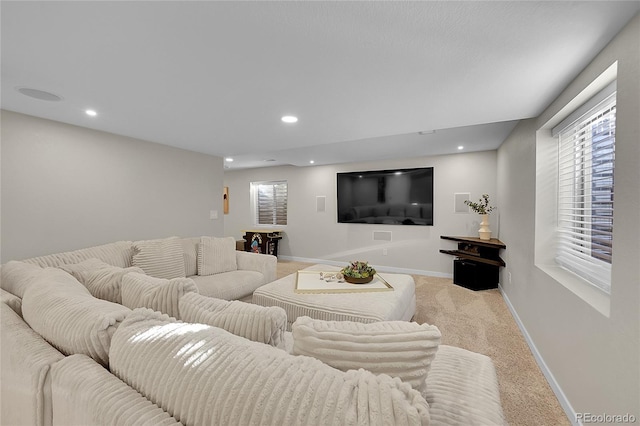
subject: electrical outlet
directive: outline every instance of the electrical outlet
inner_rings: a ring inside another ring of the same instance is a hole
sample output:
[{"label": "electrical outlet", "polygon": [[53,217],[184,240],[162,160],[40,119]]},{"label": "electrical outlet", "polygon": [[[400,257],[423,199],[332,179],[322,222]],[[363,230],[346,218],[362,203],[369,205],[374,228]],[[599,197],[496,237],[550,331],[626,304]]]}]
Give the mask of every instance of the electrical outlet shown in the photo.
[{"label": "electrical outlet", "polygon": [[387,248],[383,248],[382,251],[382,253],[385,257],[388,253]]},{"label": "electrical outlet", "polygon": [[508,272],[508,281],[510,285],[512,282],[512,277],[511,272]]},{"label": "electrical outlet", "polygon": [[218,211],[216,210],[210,210],[210,219],[213,220],[218,219]]}]

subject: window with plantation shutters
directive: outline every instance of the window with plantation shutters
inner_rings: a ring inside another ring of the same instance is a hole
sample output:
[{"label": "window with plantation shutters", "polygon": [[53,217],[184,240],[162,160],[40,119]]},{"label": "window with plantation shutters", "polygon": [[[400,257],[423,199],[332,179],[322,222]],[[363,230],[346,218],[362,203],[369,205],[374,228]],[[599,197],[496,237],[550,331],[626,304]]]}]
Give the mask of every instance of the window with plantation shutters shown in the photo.
[{"label": "window with plantation shutters", "polygon": [[287,181],[277,181],[275,182],[264,182],[252,183],[254,196],[256,225],[287,225]]},{"label": "window with plantation shutters", "polygon": [[614,183],[616,96],[615,83],[591,100],[588,105],[556,127],[559,139],[558,198],[558,220],[556,261],[562,267],[576,274],[607,293],[610,293],[613,239]]}]

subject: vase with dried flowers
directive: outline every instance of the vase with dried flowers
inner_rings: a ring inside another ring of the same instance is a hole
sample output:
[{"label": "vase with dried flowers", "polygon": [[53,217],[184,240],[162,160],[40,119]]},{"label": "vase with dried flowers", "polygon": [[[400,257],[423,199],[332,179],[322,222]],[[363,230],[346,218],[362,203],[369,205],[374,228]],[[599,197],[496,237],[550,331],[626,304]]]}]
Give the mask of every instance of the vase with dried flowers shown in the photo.
[{"label": "vase with dried flowers", "polygon": [[467,200],[463,202],[470,207],[474,212],[480,214],[482,220],[480,224],[479,235],[480,240],[491,240],[491,231],[489,227],[489,214],[496,208],[490,205],[489,196],[488,194],[483,194],[481,198],[476,202],[474,202]]}]

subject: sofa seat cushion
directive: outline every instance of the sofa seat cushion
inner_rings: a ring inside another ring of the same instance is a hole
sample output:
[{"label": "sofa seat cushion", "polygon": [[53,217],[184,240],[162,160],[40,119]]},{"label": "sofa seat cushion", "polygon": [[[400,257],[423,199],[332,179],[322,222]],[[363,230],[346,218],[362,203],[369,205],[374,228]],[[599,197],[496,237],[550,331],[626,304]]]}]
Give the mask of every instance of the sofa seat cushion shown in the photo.
[{"label": "sofa seat cushion", "polygon": [[231,237],[219,238],[203,236],[200,240],[198,247],[198,275],[204,276],[237,270],[236,251],[236,243],[235,238]]},{"label": "sofa seat cushion", "polygon": [[254,341],[284,348],[284,334],[287,324],[286,312],[280,307],[265,307],[239,301],[229,301],[208,297],[194,292],[183,296],[179,301],[180,319],[186,322],[205,324],[221,328],[235,335]]},{"label": "sofa seat cushion", "polygon": [[250,295],[259,287],[265,284],[264,279],[264,275],[257,271],[245,270],[234,271],[205,276],[195,276],[191,277],[196,284],[199,293],[211,297],[227,300],[236,300]]},{"label": "sofa seat cushion", "polygon": [[1,266],[0,277],[0,282],[1,288],[11,293],[20,298],[22,298],[26,289],[31,283],[35,277],[39,275],[42,270],[40,267],[29,263],[17,261],[10,261]]},{"label": "sofa seat cushion", "polygon": [[133,247],[134,251],[131,265],[139,267],[148,275],[154,277],[168,279],[177,278],[186,276],[184,251],[181,239],[173,237],[163,239],[139,241],[133,242]]},{"label": "sofa seat cushion", "polygon": [[293,340],[293,354],[311,356],[343,371],[354,369],[363,368],[376,374],[385,374],[399,378],[421,392],[425,391],[427,375],[441,339],[441,334],[438,328],[432,325],[401,321],[388,321],[368,323],[345,321],[328,321],[313,319],[307,316],[296,318],[292,326]]},{"label": "sofa seat cushion", "polygon": [[122,281],[122,301],[123,305],[131,309],[143,307],[164,313],[175,318],[180,318],[179,303],[180,298],[184,295],[191,292],[197,293],[197,287],[191,278],[175,278],[171,280],[151,277],[141,273],[129,273],[124,276]]},{"label": "sofa seat cushion", "polygon": [[445,345],[441,345],[432,365],[427,381],[426,399],[429,403],[432,424],[445,426],[456,425],[464,426],[472,424],[481,425],[506,425],[500,399],[498,382],[493,362],[486,356],[460,348]]},{"label": "sofa seat cushion", "polygon": [[69,355],[79,353],[87,355],[107,366],[111,338],[115,330],[130,311],[127,307],[93,297],[85,287],[69,274],[57,268],[45,268],[41,272],[26,289],[22,301],[23,318],[33,329],[64,354]]},{"label": "sofa seat cushion", "polygon": [[51,379],[53,414],[53,424],[64,425],[125,425],[136,426],[140,425],[151,426],[180,425],[176,420],[163,410],[148,400],[97,363],[84,355],[72,355],[54,365],[51,370]]},{"label": "sofa seat cushion", "polygon": [[36,425],[51,424],[51,391],[48,380],[51,365],[63,359],[64,355],[54,348],[32,329],[10,308],[4,304],[0,304],[0,331],[1,351],[0,358],[1,364],[0,373],[0,425]]},{"label": "sofa seat cushion", "polygon": [[361,424],[384,424],[429,425],[428,404],[421,395],[407,384],[384,375],[377,376],[365,370],[341,372],[313,358],[292,356],[279,349],[247,340],[215,327],[199,324],[172,322],[168,316],[145,309],[136,309],[123,323],[115,333],[110,356],[110,370],[116,375],[183,424],[276,424],[280,425]]}]

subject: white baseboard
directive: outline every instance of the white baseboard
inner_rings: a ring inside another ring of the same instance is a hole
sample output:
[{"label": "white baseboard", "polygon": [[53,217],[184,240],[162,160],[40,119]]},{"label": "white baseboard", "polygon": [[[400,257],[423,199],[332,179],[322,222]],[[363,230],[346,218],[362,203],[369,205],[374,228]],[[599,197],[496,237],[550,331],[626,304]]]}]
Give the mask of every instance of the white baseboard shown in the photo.
[{"label": "white baseboard", "polygon": [[[377,270],[381,272],[397,273],[438,277],[445,278],[453,278],[452,274],[447,274],[439,272],[422,270],[391,267],[389,266],[371,265]],[[282,260],[295,261],[309,263],[330,265],[339,267],[344,266],[349,262],[345,261],[333,261],[324,259],[304,258],[299,257],[278,255],[278,258]]]},{"label": "white baseboard", "polygon": [[582,426],[582,423],[577,420],[576,413],[566,396],[552,374],[531,338],[506,294],[503,290],[502,286],[499,286],[500,291],[506,304],[533,354],[535,360],[548,382],[569,420],[574,426]]}]

